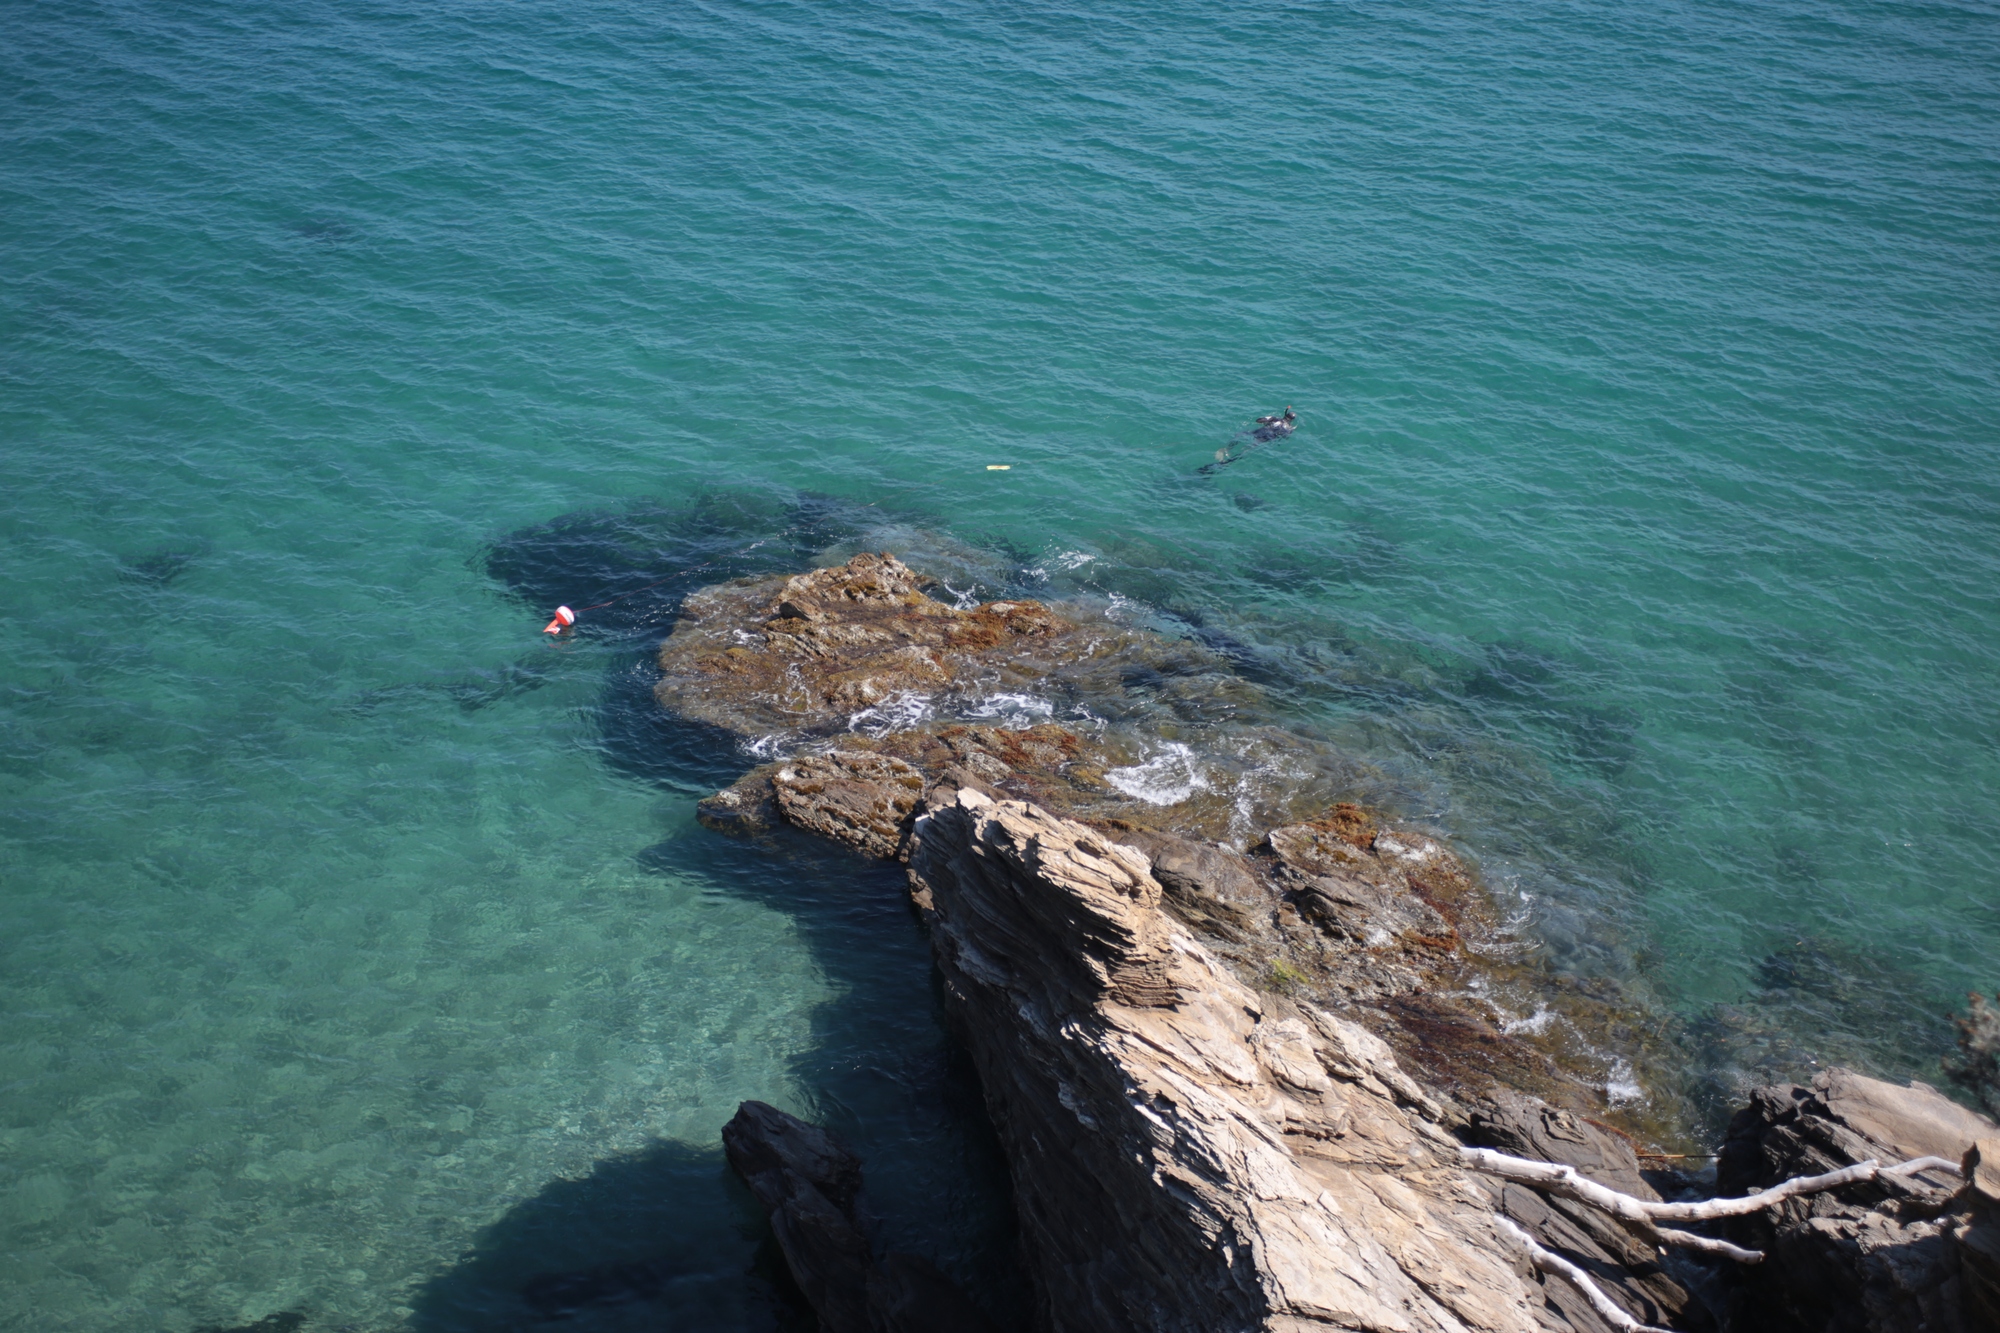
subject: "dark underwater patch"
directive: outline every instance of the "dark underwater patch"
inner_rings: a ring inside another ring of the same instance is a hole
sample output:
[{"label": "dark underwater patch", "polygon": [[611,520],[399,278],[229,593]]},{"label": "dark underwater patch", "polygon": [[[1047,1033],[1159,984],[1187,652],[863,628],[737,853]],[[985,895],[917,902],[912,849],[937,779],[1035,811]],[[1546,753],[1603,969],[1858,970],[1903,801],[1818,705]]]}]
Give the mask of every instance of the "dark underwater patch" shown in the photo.
[{"label": "dark underwater patch", "polygon": [[652,691],[658,674],[651,661],[643,659],[629,662],[609,674],[594,714],[595,728],[603,759],[610,768],[627,777],[706,794],[727,786],[755,762],[740,751],[736,738],[718,728],[684,719],[660,706]]},{"label": "dark underwater patch", "polygon": [[1209,623],[1209,616],[1199,609],[1176,607],[1164,613],[1182,625],[1187,637],[1220,657],[1245,678],[1265,683],[1273,682],[1274,672],[1264,653],[1249,642]]},{"label": "dark underwater patch", "polygon": [[[678,504],[648,499],[620,509],[578,511],[504,535],[478,554],[474,563],[518,600],[536,626],[561,604],[580,612],[574,634],[583,638],[657,640],[670,630],[685,594],[702,586],[738,577],[796,571],[827,547],[856,537],[881,514],[871,507],[823,496],[715,489]],[[341,706],[346,713],[365,716],[399,708],[422,708],[445,699],[470,714],[543,688],[559,677],[561,660],[542,644],[512,661],[444,677],[395,683],[359,692]],[[715,739],[664,744],[653,718],[666,716],[646,691],[629,688],[624,666],[615,668],[600,716],[616,767],[658,774],[662,765],[641,753],[649,749],[668,757],[666,767],[700,752],[703,770],[714,767]]]},{"label": "dark underwater patch", "polygon": [[1464,676],[1457,692],[1465,700],[1499,705],[1556,734],[1574,759],[1609,775],[1622,770],[1636,755],[1640,719],[1635,712],[1586,697],[1588,670],[1519,641],[1503,640],[1487,646],[1483,664]]},{"label": "dark underwater patch", "polygon": [[543,617],[565,604],[579,611],[577,634],[622,634],[669,629],[687,592],[728,579],[796,570],[825,548],[857,536],[878,513],[871,508],[831,497],[715,489],[678,504],[649,499],[618,509],[579,511],[505,535],[479,555],[482,569]]},{"label": "dark underwater patch", "polygon": [[522,658],[490,671],[475,672],[469,677],[450,682],[441,687],[465,712],[473,712],[515,696],[542,688],[554,678],[546,663],[532,658]]},{"label": "dark underwater patch", "polygon": [[322,245],[330,246],[342,244],[354,239],[358,233],[355,227],[348,223],[334,218],[317,218],[293,222],[286,228],[296,238]]},{"label": "dark underwater patch", "polygon": [[521,1290],[523,1301],[543,1320],[564,1320],[586,1309],[658,1299],[665,1291],[666,1285],[680,1270],[678,1266],[663,1260],[651,1262],[604,1265],[577,1272],[543,1274],[529,1281]]},{"label": "dark underwater patch", "polygon": [[451,679],[403,683],[370,689],[355,695],[344,711],[359,715],[373,714],[401,704],[426,705],[440,697],[454,701],[462,711],[470,713],[544,687],[555,679],[552,663],[532,654],[492,669],[477,669]]},{"label": "dark underwater patch", "polygon": [[217,1325],[207,1325],[196,1329],[194,1333],[293,1333],[306,1322],[306,1314],[295,1310],[272,1314],[249,1324],[228,1328]]},{"label": "dark underwater patch", "polygon": [[1488,647],[1485,665],[1468,675],[1462,688],[1465,696],[1527,706],[1548,706],[1556,696],[1556,690],[1564,675],[1563,664],[1553,657],[1518,642],[1501,641]]},{"label": "dark underwater patch", "polygon": [[[574,1327],[629,1327],[636,1316],[662,1329],[712,1330],[783,1326],[770,1307],[779,1304],[753,1271],[758,1239],[769,1230],[755,1202],[728,1172],[719,1151],[660,1141],[640,1151],[599,1160],[585,1177],[554,1179],[479,1232],[470,1251],[416,1292],[409,1326],[419,1333],[483,1333],[571,1321]],[[640,1304],[644,1312],[618,1314]]]},{"label": "dark underwater patch", "polygon": [[193,543],[172,547],[162,547],[120,562],[119,577],[124,582],[155,588],[164,588],[174,583],[210,551],[208,543]]},{"label": "dark underwater patch", "polygon": [[1708,1084],[1698,1094],[1709,1115],[1720,1123],[1748,1087],[1780,1081],[1806,1081],[1817,1070],[1837,1063],[1888,1078],[1914,1077],[1940,1083],[1944,1057],[1954,1048],[1951,1019],[1932,1000],[1924,977],[1887,960],[1881,950],[1826,934],[1805,932],[1767,952],[1753,967],[1751,988],[1739,1001],[1714,1005],[1689,1027]]}]

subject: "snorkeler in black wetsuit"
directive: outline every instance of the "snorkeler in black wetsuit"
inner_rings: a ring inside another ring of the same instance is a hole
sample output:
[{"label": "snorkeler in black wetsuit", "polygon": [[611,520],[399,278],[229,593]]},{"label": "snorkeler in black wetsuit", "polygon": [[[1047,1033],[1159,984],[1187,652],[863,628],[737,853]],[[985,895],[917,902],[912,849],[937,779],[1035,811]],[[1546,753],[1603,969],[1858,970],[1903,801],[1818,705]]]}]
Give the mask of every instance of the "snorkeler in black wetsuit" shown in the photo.
[{"label": "snorkeler in black wetsuit", "polygon": [[[1296,429],[1297,416],[1289,404],[1281,415],[1269,415],[1256,418],[1254,429],[1240,434],[1237,439],[1217,451],[1214,461],[1198,469],[1200,473],[1211,474],[1233,462],[1237,461],[1258,445],[1287,437]],[[1246,433],[1250,442],[1239,451],[1236,447]]]},{"label": "snorkeler in black wetsuit", "polygon": [[1287,436],[1295,429],[1296,415],[1289,404],[1283,414],[1256,418],[1258,429],[1252,433],[1254,438],[1262,442],[1266,442]]}]

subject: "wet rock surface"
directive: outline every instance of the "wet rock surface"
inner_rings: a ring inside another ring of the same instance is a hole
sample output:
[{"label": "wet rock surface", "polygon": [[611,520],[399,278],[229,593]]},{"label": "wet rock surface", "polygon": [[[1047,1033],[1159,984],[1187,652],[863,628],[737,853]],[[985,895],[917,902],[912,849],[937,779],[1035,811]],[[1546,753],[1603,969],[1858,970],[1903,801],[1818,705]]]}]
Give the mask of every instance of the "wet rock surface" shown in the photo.
[{"label": "wet rock surface", "polygon": [[860,1207],[863,1168],[859,1158],[833,1135],[766,1104],[745,1101],[721,1133],[729,1163],[768,1212],[776,1240],[792,1278],[816,1314],[824,1333],[994,1333],[993,1327],[957,1285],[920,1256],[894,1253],[875,1258]]},{"label": "wet rock surface", "polygon": [[675,629],[660,650],[657,695],[666,706],[688,717],[746,735],[845,728],[858,713],[941,694],[1043,686],[1051,676],[1145,653],[1150,638],[1105,622],[1083,623],[1030,600],[991,602],[962,610],[925,594],[930,582],[890,556],[863,553],[841,566],[790,576],[727,583],[689,594]]},{"label": "wet rock surface", "polygon": [[1718,1192],[1743,1194],[1798,1175],[1815,1174],[1872,1159],[1886,1166],[1928,1155],[1964,1163],[1966,1177],[1931,1170],[1905,1179],[1884,1176],[1829,1193],[1787,1200],[1775,1210],[1736,1222],[1737,1241],[1765,1250],[1770,1258],[1742,1275],[1738,1326],[1831,1333],[1987,1333],[2000,1328],[2000,1175],[1991,1166],[2000,1156],[2000,1127],[1919,1082],[1903,1087],[1835,1068],[1818,1075],[1810,1086],[1778,1085],[1758,1089],[1732,1123],[1718,1163]]},{"label": "wet rock surface", "polygon": [[[1103,609],[1016,601],[950,606],[893,556],[863,554],[838,567],[723,584],[691,594],[660,656],[659,702],[775,758],[700,803],[701,822],[734,835],[777,840],[799,830],[908,867],[913,902],[928,924],[950,1019],[973,1057],[1012,1172],[1038,1326],[1050,1329],[1578,1329],[1609,1326],[1574,1287],[1542,1277],[1501,1233],[1500,1216],[1584,1270],[1633,1320],[1691,1330],[1713,1329],[1732,1275],[1674,1258],[1592,1208],[1459,1169],[1460,1140],[1555,1163],[1643,1200],[1659,1198],[1625,1132],[1650,1126],[1608,1101],[1601,1051],[1673,1063],[1620,996],[1544,972],[1512,945],[1475,871],[1438,836],[1340,798],[1357,773],[1328,745],[1261,719],[1259,687],[1235,674],[1226,655],[1115,623]],[[1806,1327],[1826,1292],[1841,1292],[1838,1329],[1914,1327],[1881,1320],[1961,1318],[1997,1291],[1987,1197],[1917,1179],[1897,1213],[1875,1198],[1793,1199],[1786,1214],[1739,1224],[1775,1257],[1738,1290],[1744,1327]],[[1768,1088],[1725,1154],[1724,1181],[1817,1170],[1894,1139],[1903,1159],[1965,1130],[1943,1112],[1842,1082],[1786,1100]],[[826,1327],[878,1327],[926,1285],[912,1265],[872,1260],[840,1171],[823,1183],[796,1165],[754,1184]],[[1596,1040],[1584,1056],[1543,1034],[1559,1026]]]},{"label": "wet rock surface", "polygon": [[772,801],[778,815],[805,831],[846,843],[869,855],[891,859],[898,855],[925,784],[919,771],[901,760],[878,754],[836,752],[828,755],[804,755],[780,765],[771,776]]}]

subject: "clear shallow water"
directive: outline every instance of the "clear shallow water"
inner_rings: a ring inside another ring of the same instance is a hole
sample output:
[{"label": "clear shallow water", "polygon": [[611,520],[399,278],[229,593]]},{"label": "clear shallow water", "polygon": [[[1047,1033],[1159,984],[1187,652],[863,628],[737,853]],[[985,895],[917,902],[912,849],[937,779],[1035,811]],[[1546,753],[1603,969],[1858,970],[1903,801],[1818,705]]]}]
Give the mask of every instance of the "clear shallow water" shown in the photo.
[{"label": "clear shallow water", "polygon": [[[301,1308],[320,1326],[490,1328],[523,1321],[522,1276],[657,1261],[651,1298],[580,1315],[599,1325],[767,1326],[751,1217],[714,1158],[718,1126],[749,1095],[833,1119],[864,1147],[890,1229],[978,1282],[1000,1283],[988,1151],[966,1118],[898,886],[839,859],[773,860],[701,833],[690,814],[731,761],[647,729],[640,629],[555,652],[535,641],[547,611],[487,572],[494,542],[560,515],[746,486],[776,513],[809,490],[999,553],[1017,583],[1109,590],[1248,644],[1294,714],[1377,766],[1380,789],[1475,852],[1557,966],[1618,982],[1683,1023],[1692,1100],[1830,1059],[1932,1078],[1964,989],[2000,984],[1995,832],[2000,240],[2000,16],[1989,6],[1802,5],[983,8],[146,6],[13,4],[0,54],[0,550],[0,950],[0,1322],[14,1328],[193,1328]],[[1205,479],[1194,473],[1248,416],[1292,402],[1302,430]]]}]

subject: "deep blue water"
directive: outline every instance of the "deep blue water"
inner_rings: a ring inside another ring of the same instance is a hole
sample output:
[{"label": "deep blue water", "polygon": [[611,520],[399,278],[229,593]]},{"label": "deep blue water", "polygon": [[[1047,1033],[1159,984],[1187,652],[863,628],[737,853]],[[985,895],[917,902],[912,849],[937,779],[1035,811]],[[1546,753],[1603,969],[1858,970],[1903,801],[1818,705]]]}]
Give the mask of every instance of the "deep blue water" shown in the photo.
[{"label": "deep blue water", "polygon": [[[717,1130],[745,1096],[827,1119],[864,1149],[888,1241],[921,1250],[1004,1302],[1004,1209],[895,876],[828,854],[775,858],[701,831],[692,803],[749,761],[680,736],[648,710],[644,649],[668,602],[556,649],[537,635],[564,580],[630,587],[673,550],[832,558],[855,546],[986,552],[998,587],[1090,590],[1241,643],[1289,718],[1352,749],[1378,798],[1458,839],[1554,968],[1612,981],[1677,1024],[1692,1063],[1674,1086],[1612,1086],[1705,1122],[1736,1088],[1833,1061],[1934,1080],[1966,989],[2000,985],[2000,466],[2000,11],[1990,4],[1708,3],[902,5],[7,2],[0,77],[0,1326],[41,1331],[227,1326],[296,1308],[320,1328],[461,1330],[529,1324],[517,1288],[534,1274],[650,1264],[632,1301],[589,1309],[574,1327],[770,1327],[755,1215],[716,1157]],[[1298,434],[1199,474],[1249,417],[1290,403]],[[575,571],[541,525],[583,512],[566,531],[632,531]]]}]

